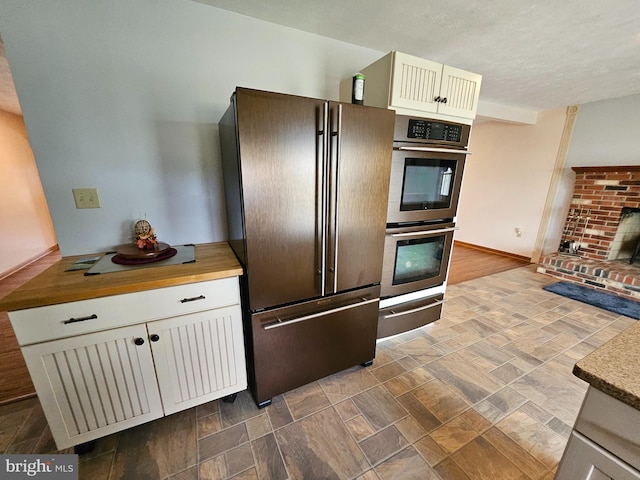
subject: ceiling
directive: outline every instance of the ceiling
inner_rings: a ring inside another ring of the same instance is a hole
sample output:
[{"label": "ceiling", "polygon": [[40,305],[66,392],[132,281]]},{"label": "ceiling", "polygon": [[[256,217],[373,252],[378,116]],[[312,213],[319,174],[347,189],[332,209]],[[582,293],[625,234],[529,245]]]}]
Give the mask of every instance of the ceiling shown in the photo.
[{"label": "ceiling", "polygon": [[618,0],[611,2],[595,0],[261,0],[195,0],[200,2],[253,17],[383,52],[395,50],[484,75],[480,100],[539,111],[553,108],[640,93],[640,8],[637,0]]},{"label": "ceiling", "polygon": [[[195,0],[202,3],[271,22],[383,52],[395,50],[482,74],[481,100],[538,111],[640,93],[640,11],[637,0],[619,0],[612,2],[591,0],[395,0]],[[0,109],[16,113],[21,112],[0,38]]]}]

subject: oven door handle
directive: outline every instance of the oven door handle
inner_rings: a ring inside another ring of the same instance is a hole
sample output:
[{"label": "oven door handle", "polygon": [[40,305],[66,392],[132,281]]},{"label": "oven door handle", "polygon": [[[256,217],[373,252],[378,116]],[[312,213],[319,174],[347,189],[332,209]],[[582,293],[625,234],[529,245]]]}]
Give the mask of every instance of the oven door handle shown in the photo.
[{"label": "oven door handle", "polygon": [[430,147],[408,147],[402,146],[397,148],[399,149],[397,150],[406,151],[433,152],[438,153],[454,153],[468,155],[472,153],[465,150],[459,150],[442,148]]},{"label": "oven door handle", "polygon": [[451,228],[446,228],[433,230],[429,230],[412,232],[399,233],[391,234],[392,237],[402,237],[417,236],[421,236],[435,234],[446,233],[458,230],[460,227],[449,227]]},{"label": "oven door handle", "polygon": [[359,302],[335,308],[330,310],[318,312],[289,320],[282,320],[278,317],[274,322],[263,325],[262,329],[267,330],[282,327],[293,324],[310,320],[316,318],[339,312],[374,303],[379,302],[380,298],[367,299],[362,298]]},{"label": "oven door handle", "polygon": [[390,309],[391,314],[382,316],[387,319],[414,313],[434,307],[443,304],[446,300],[442,300],[438,300],[428,305],[423,306],[408,310],[397,313]]}]

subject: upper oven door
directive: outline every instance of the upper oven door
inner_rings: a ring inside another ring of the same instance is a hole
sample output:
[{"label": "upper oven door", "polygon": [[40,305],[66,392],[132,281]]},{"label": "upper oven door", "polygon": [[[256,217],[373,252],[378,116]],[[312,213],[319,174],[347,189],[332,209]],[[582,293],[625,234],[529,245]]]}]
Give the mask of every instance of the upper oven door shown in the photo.
[{"label": "upper oven door", "polygon": [[464,150],[420,146],[416,144],[403,143],[394,145],[390,183],[387,224],[414,223],[442,219],[450,219],[455,217],[458,203],[464,168],[465,158],[468,153]]}]

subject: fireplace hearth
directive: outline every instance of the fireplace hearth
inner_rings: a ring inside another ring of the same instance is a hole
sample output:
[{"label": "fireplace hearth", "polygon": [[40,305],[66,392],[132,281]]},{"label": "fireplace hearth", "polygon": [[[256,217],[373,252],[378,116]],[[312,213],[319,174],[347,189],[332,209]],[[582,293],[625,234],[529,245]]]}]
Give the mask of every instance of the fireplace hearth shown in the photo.
[{"label": "fireplace hearth", "polygon": [[611,166],[607,167],[574,167],[576,178],[574,191],[561,242],[557,252],[542,256],[537,271],[562,279],[601,289],[626,297],[640,300],[640,259],[630,262],[640,238],[640,166]]}]

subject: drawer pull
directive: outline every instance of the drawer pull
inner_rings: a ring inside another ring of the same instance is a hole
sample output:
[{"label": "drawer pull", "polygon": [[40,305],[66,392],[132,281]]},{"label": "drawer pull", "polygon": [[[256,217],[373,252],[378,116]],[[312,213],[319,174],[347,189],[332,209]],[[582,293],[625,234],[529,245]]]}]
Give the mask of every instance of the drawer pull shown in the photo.
[{"label": "drawer pull", "polygon": [[85,321],[88,320],[96,319],[99,317],[95,314],[92,314],[92,315],[84,317],[76,318],[71,318],[67,320],[63,321],[63,324],[67,324]]},{"label": "drawer pull", "polygon": [[397,312],[393,310],[389,310],[390,314],[382,316],[385,318],[391,318],[400,316],[414,313],[434,307],[443,304],[446,300],[439,300],[427,305],[423,306],[405,311]]},{"label": "drawer pull", "polygon": [[201,295],[197,297],[185,298],[181,300],[180,299],[180,303],[185,303],[200,300],[202,300],[206,298],[204,295]]},{"label": "drawer pull", "polygon": [[310,320],[316,318],[328,315],[374,303],[379,302],[380,299],[378,297],[371,299],[361,298],[359,302],[339,307],[326,311],[322,311],[293,319],[284,321],[278,318],[275,322],[263,325],[263,330],[268,330]]}]

